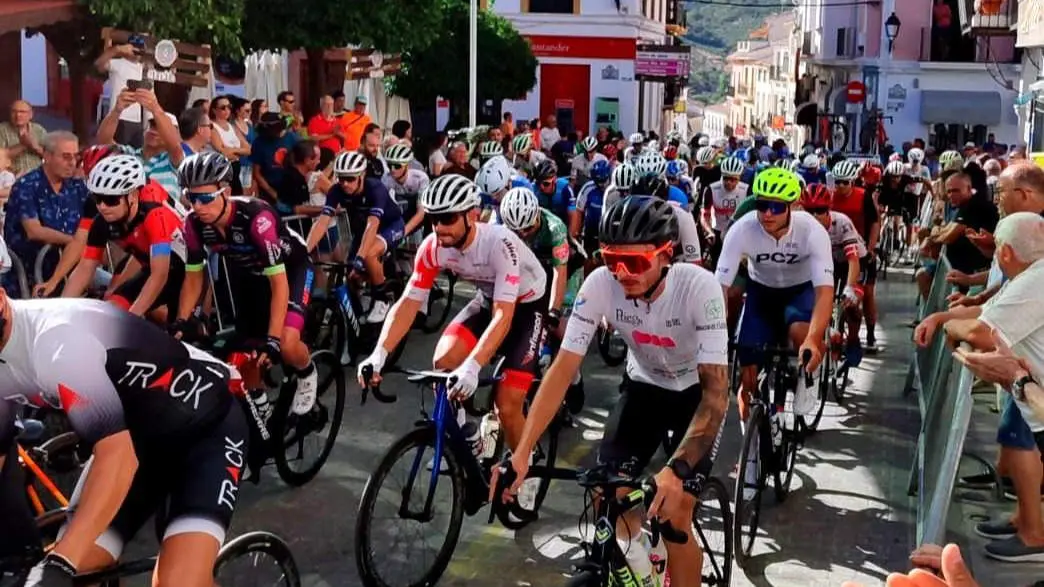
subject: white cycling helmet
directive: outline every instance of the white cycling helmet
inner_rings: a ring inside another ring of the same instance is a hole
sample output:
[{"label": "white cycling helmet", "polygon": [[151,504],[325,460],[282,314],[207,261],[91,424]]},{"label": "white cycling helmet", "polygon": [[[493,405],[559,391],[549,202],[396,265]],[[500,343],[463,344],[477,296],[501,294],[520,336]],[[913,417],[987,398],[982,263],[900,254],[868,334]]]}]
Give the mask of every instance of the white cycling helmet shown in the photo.
[{"label": "white cycling helmet", "polygon": [[775,162],[775,166],[785,169],[788,171],[796,173],[799,167],[799,162],[797,159],[789,158],[781,158]]},{"label": "white cycling helmet", "polygon": [[344,176],[359,176],[365,173],[368,163],[367,159],[363,154],[356,152],[343,152],[335,159],[334,166],[334,174],[339,177]]},{"label": "white cycling helmet", "polygon": [[475,183],[464,176],[455,174],[441,175],[431,182],[421,194],[420,202],[426,214],[436,214],[468,211],[476,207],[480,202],[479,190]]},{"label": "white cycling helmet", "polygon": [[853,181],[858,177],[860,166],[858,162],[850,160],[842,160],[835,164],[832,170],[835,180]]},{"label": "white cycling helmet", "polygon": [[654,150],[650,150],[644,152],[639,156],[635,166],[640,177],[658,177],[663,176],[666,171],[667,163],[666,159],[658,152]]},{"label": "white cycling helmet", "polygon": [[631,134],[629,138],[629,142],[631,145],[640,144],[645,141],[645,137],[641,132],[637,132]]},{"label": "white cycling helmet", "polygon": [[584,152],[593,152],[598,146],[598,140],[593,136],[586,136],[581,142],[581,146]]},{"label": "white cycling helmet", "polygon": [[718,153],[715,147],[706,146],[699,149],[696,154],[696,160],[698,164],[705,165],[712,163],[716,158]]},{"label": "white cycling helmet", "polygon": [[94,166],[87,179],[87,188],[93,194],[108,196],[120,196],[129,194],[134,189],[143,187],[146,183],[146,176],[144,164],[139,157],[131,155],[113,155],[103,159]]},{"label": "white cycling helmet", "polygon": [[385,161],[390,164],[395,164],[404,165],[409,163],[413,158],[412,148],[406,145],[401,144],[397,144],[390,147],[385,151],[384,156]]},{"label": "white cycling helmet", "polygon": [[689,170],[688,163],[683,159],[677,159],[676,162],[679,169],[680,174],[684,176],[688,174]]},{"label": "white cycling helmet", "polygon": [[896,160],[889,162],[885,169],[885,176],[889,175],[900,176],[905,174],[905,167],[901,160]]},{"label": "white cycling helmet", "polygon": [[523,155],[529,152],[532,147],[532,136],[528,133],[524,133],[517,136],[512,140],[512,150],[517,154],[521,154]]},{"label": "white cycling helmet", "polygon": [[815,169],[820,167],[820,157],[816,154],[809,154],[803,159],[802,163],[802,167],[809,169]]},{"label": "white cycling helmet", "polygon": [[530,189],[523,187],[516,187],[509,190],[502,199],[499,206],[498,212],[503,224],[513,231],[523,231],[535,225],[540,215],[540,205],[537,197]]},{"label": "white cycling helmet", "polygon": [[612,184],[619,189],[630,190],[638,181],[638,174],[634,166],[628,163],[624,163],[616,166],[613,170],[611,178]]},{"label": "white cycling helmet", "polygon": [[720,170],[723,177],[737,177],[741,176],[745,168],[743,161],[736,157],[726,157],[720,164]]},{"label": "white cycling helmet", "polygon": [[697,144],[700,147],[710,146],[710,140],[708,136],[704,135],[698,139]]},{"label": "white cycling helmet", "polygon": [[643,150],[653,152],[660,153],[659,142],[656,140],[651,140],[643,146]]},{"label": "white cycling helmet", "polygon": [[487,194],[495,194],[509,187],[511,183],[513,168],[504,156],[494,156],[482,165],[476,176],[475,183],[480,191]]},{"label": "white cycling helmet", "polygon": [[479,157],[483,159],[483,160],[498,156],[503,155],[503,147],[501,143],[496,141],[485,141],[479,145]]},{"label": "white cycling helmet", "polygon": [[919,148],[911,148],[907,155],[908,158],[911,163],[920,163],[924,160],[925,154],[923,150]]}]

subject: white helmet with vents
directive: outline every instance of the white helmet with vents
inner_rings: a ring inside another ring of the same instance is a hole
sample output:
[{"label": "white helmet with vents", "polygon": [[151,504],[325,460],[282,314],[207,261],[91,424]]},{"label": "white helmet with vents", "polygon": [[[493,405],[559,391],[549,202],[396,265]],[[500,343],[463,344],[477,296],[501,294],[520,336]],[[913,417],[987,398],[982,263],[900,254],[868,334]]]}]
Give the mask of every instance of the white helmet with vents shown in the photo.
[{"label": "white helmet with vents", "polygon": [[106,196],[116,195],[120,196],[128,194],[134,189],[143,187],[146,183],[146,176],[144,164],[139,157],[132,155],[114,155],[104,158],[94,166],[87,179],[87,188],[91,193]]},{"label": "white helmet with vents", "polygon": [[455,174],[449,174],[440,176],[431,182],[421,195],[420,202],[425,212],[429,214],[436,214],[468,211],[478,206],[480,202],[479,190],[475,183],[464,176]]},{"label": "white helmet with vents", "polygon": [[502,199],[499,206],[499,215],[505,226],[514,231],[526,230],[535,225],[540,214],[540,205],[537,197],[530,189],[523,187],[517,187],[509,190]]}]

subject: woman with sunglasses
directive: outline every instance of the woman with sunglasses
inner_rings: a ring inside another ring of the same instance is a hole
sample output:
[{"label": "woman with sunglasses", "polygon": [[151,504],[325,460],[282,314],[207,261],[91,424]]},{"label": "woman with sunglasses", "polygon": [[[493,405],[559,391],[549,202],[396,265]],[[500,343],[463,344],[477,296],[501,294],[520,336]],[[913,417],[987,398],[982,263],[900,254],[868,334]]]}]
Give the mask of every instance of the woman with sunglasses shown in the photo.
[{"label": "woman with sunglasses", "polygon": [[[479,371],[498,354],[504,357],[503,378],[494,389],[495,403],[509,448],[515,447],[524,425],[523,404],[536,374],[546,310],[546,274],[532,251],[516,234],[503,225],[478,222],[479,190],[473,182],[457,174],[436,178],[422,194],[421,204],[434,232],[426,237],[416,255],[413,275],[407,280],[408,288],[389,312],[374,352],[358,366],[360,385],[377,383],[387,358],[411,328],[438,274],[445,268],[477,287],[476,296],[454,317],[437,344],[433,361],[435,369],[451,371],[450,394],[454,399],[467,399],[477,390]],[[478,427],[469,421],[465,427],[472,442],[481,441]],[[533,509],[537,483],[523,505]],[[365,383],[361,375],[367,367],[373,368],[374,378]]]},{"label": "woman with sunglasses", "polygon": [[[752,187],[756,213],[748,214],[732,224],[724,240],[716,272],[722,287],[732,289],[742,257],[746,257],[749,276],[737,342],[743,392],[739,398],[740,416],[746,420],[749,391],[756,388],[756,370],[759,360],[758,348],[788,343],[798,348],[799,357],[810,351],[812,358],[806,369],[814,375],[822,357],[822,347],[833,305],[833,259],[829,234],[818,221],[806,212],[790,210],[803,191],[797,175],[781,168],[769,168],[758,174]],[[807,386],[805,377],[799,377],[794,403],[795,414],[802,415],[812,414],[817,406],[817,386]],[[757,473],[748,469],[747,475]]]},{"label": "woman with sunglasses", "polygon": [[848,366],[856,367],[861,363],[862,349],[860,345],[859,330],[862,320],[861,303],[864,298],[869,273],[868,267],[872,259],[868,252],[865,242],[858,232],[852,220],[844,214],[832,209],[833,195],[825,185],[813,184],[805,188],[800,201],[802,209],[812,215],[829,232],[834,262],[834,274],[835,288],[843,286],[842,294],[844,299],[847,338],[843,353]]},{"label": "woman with sunglasses", "polygon": [[[849,218],[859,236],[868,246],[868,256],[861,262],[861,270],[865,270],[863,306],[863,313],[866,323],[866,352],[876,353],[876,340],[875,331],[877,319],[876,292],[877,264],[876,254],[880,231],[880,214],[874,200],[874,190],[854,186],[861,172],[859,162],[844,159],[833,166],[834,186],[832,204],[833,209]],[[849,335],[858,336],[858,327],[849,330]]]},{"label": "woman with sunglasses", "polygon": [[114,155],[101,160],[91,171],[86,182],[97,207],[97,217],[90,223],[83,255],[63,291],[63,297],[80,297],[91,283],[104,258],[107,246],[111,243],[127,252],[135,260],[137,269],[123,272],[128,276],[106,299],[112,303],[141,317],[160,308],[167,309],[160,321],[165,323],[177,316],[181,289],[185,274],[186,250],[181,228],[182,221],[171,207],[161,203],[143,201],[141,194],[147,183],[144,165],[138,157],[131,155]]},{"label": "woman with sunglasses", "polygon": [[184,222],[183,235],[187,252],[186,271],[177,318],[170,331],[184,335],[190,332],[192,325],[189,320],[204,291],[204,268],[208,251],[225,261],[229,294],[235,303],[235,332],[240,339],[257,343],[258,365],[280,362],[297,373],[297,389],[290,409],[297,415],[308,413],[315,404],[317,389],[317,374],[307,346],[301,338],[314,275],[303,239],[281,222],[274,208],[259,198],[234,197],[229,194],[232,166],[224,156],[214,151],[188,156],[179,167],[180,180],[193,209]]},{"label": "woman with sunglasses", "polygon": [[[544,376],[526,418],[524,430],[510,462],[519,479],[505,494],[490,499],[514,499],[527,473],[534,446],[557,413],[602,320],[620,332],[628,347],[627,364],[619,399],[610,417],[598,451],[598,462],[616,467],[626,476],[640,476],[666,438],[671,438],[670,459],[655,477],[657,493],[648,515],[668,522],[689,536],[683,544],[667,542],[670,583],[678,587],[701,586],[703,556],[698,542],[691,534],[694,499],[682,490],[683,482],[710,475],[722,423],[728,407],[727,338],[723,292],[710,272],[689,264],[672,263],[674,243],[678,241],[678,208],[661,199],[649,196],[629,196],[610,206],[600,225],[601,252],[606,265],[595,270],[584,282],[576,298],[559,352]],[[642,541],[640,508],[634,508],[617,522],[618,537],[630,537],[634,549]]]},{"label": "woman with sunglasses", "polygon": [[422,170],[411,168],[410,164],[414,159],[413,149],[408,145],[404,144],[399,144],[390,147],[385,151],[384,158],[389,171],[382,177],[382,183],[398,204],[404,216],[409,218],[404,229],[404,235],[410,235],[423,224],[424,215],[423,211],[418,205],[419,195],[426,189],[430,182],[428,175]]}]

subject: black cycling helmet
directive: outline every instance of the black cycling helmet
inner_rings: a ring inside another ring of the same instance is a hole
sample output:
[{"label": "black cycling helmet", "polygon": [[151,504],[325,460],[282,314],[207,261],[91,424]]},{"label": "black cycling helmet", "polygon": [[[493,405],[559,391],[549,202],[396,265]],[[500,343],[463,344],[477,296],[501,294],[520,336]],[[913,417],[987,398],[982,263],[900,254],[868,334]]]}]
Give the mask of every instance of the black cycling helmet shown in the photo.
[{"label": "black cycling helmet", "polygon": [[179,166],[177,172],[180,184],[182,188],[190,189],[205,185],[221,184],[230,183],[232,179],[232,165],[226,157],[218,152],[208,151],[190,155],[183,160]]},{"label": "black cycling helmet", "polygon": [[667,199],[668,194],[669,184],[663,176],[643,176],[631,190],[631,194],[637,196],[653,196],[662,199]]},{"label": "black cycling helmet", "polygon": [[552,160],[546,159],[536,165],[533,171],[533,179],[537,182],[541,182],[553,178],[557,176],[558,170],[556,163]]},{"label": "black cycling helmet", "polygon": [[679,238],[679,228],[673,205],[664,200],[653,196],[637,195],[626,197],[612,204],[602,217],[599,229],[599,239],[602,244],[613,245],[647,244],[660,245],[670,242],[677,242]]}]

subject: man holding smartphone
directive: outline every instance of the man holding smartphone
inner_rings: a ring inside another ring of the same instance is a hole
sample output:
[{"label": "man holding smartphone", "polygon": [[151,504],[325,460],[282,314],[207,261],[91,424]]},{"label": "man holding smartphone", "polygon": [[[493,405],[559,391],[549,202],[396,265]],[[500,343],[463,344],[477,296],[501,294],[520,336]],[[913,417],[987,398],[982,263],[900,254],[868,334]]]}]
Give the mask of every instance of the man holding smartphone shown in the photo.
[{"label": "man holding smartphone", "polygon": [[[140,52],[132,43],[109,46],[95,61],[95,66],[99,72],[108,76],[110,88],[109,108],[110,112],[116,108],[119,96],[123,90],[152,89],[152,80],[143,81],[144,69],[139,59]],[[119,143],[141,147],[143,140],[141,130],[143,107],[132,107],[121,110],[119,120],[122,124],[116,134]]]}]

